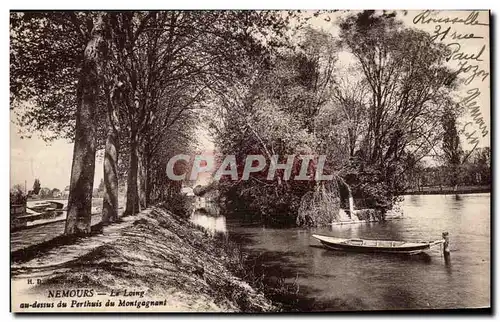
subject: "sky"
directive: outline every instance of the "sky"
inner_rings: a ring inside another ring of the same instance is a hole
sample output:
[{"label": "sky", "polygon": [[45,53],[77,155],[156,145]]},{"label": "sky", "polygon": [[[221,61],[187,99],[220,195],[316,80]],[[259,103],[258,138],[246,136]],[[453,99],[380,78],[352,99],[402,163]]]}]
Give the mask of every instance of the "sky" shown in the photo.
[{"label": "sky", "polygon": [[[69,183],[71,168],[73,144],[65,140],[56,140],[47,144],[34,133],[31,139],[22,139],[18,132],[19,128],[15,123],[15,114],[11,111],[10,145],[11,143],[10,186],[20,184],[24,186],[26,180],[27,190],[31,189],[35,178],[39,178],[42,187],[64,189]],[[442,32],[450,26],[450,30],[442,42],[446,44],[456,43],[449,46],[457,52],[448,63],[450,67],[457,68],[461,63],[469,70],[461,76],[470,77],[476,71],[483,70],[489,73],[489,26],[465,24],[459,22],[451,23],[452,18],[465,19],[472,13],[468,11],[448,11],[434,12],[419,21],[417,16],[423,11],[408,11],[406,15],[398,14],[405,25],[424,30],[433,34],[439,27]],[[474,100],[479,107],[480,116],[484,120],[487,133],[484,137],[480,134],[480,125],[474,120],[469,108],[460,120],[465,132],[470,134],[468,139],[462,134],[462,141],[465,149],[469,149],[473,146],[466,141],[473,141],[476,136],[479,141],[478,147],[490,146],[490,76],[483,81],[480,77],[475,77],[471,83],[461,87],[457,94],[461,97],[472,97],[471,93],[479,93],[478,97],[467,101],[467,105],[471,105]],[[346,13],[332,13],[329,21],[325,21],[325,17],[312,17],[311,12],[304,15],[311,16],[309,23],[316,28],[320,28],[334,35],[338,35],[338,27],[334,24],[335,18]],[[199,144],[203,151],[212,151],[214,147],[213,143],[206,130],[201,125],[198,132]],[[94,186],[97,187],[103,175],[103,169],[102,160],[96,159]],[[474,20],[483,23],[488,23],[488,11],[481,11]],[[339,56],[340,63],[346,65],[350,63],[350,56],[344,54]],[[458,39],[460,34],[465,38],[464,34],[472,34],[476,37],[484,37],[480,39]],[[486,46],[478,59],[459,59],[469,55],[479,55],[483,46]],[[438,24],[437,19],[442,19]]]},{"label": "sky", "polygon": [[[27,185],[27,190],[32,189],[35,177],[39,179],[42,187],[55,188],[62,190],[69,185],[69,180],[71,172],[73,144],[61,139],[48,143],[45,142],[34,134],[31,139],[21,139],[21,135],[18,134],[18,127],[11,122],[10,134],[11,136],[11,159],[10,172],[11,187],[16,184]],[[103,175],[103,162],[96,158],[96,164],[94,186],[97,187]]]},{"label": "sky", "polygon": [[[460,76],[467,80],[471,78],[471,82],[462,84],[457,92],[458,96],[462,98],[472,97],[472,93],[479,93],[478,97],[473,100],[467,100],[464,104],[468,107],[460,120],[461,126],[458,130],[465,130],[461,138],[464,149],[470,149],[475,145],[474,140],[475,136],[479,141],[478,147],[490,146],[490,76],[483,78],[480,73],[483,69],[486,73],[490,73],[489,25],[466,25],[462,23],[437,23],[430,19],[451,20],[455,18],[472,21],[475,14],[470,11],[455,11],[437,12],[426,15],[421,15],[422,11],[410,11],[402,19],[405,24],[421,29],[437,36],[437,40],[448,46],[454,53],[448,63],[452,69],[464,69]],[[475,121],[470,108],[474,102],[479,107],[480,115],[475,119],[483,118],[488,133],[484,137],[480,132],[480,125]],[[480,23],[489,24],[489,11],[479,11],[475,20]],[[463,39],[473,34],[477,38]],[[465,133],[473,134],[466,138]],[[450,29],[445,35],[445,30]],[[466,59],[468,55],[471,59]],[[472,58],[476,56],[477,60]]]}]

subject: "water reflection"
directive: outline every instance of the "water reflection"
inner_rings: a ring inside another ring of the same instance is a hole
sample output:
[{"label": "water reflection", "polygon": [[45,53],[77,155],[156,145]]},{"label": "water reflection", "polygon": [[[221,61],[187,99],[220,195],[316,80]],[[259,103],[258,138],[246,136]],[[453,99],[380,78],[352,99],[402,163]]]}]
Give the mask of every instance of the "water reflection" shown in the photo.
[{"label": "water reflection", "polygon": [[214,235],[220,233],[227,234],[226,217],[221,215],[217,215],[219,212],[211,212],[204,208],[200,208],[194,210],[190,217],[190,221],[195,224],[202,227],[207,230],[210,234]]},{"label": "water reflection", "polygon": [[[300,295],[308,299],[304,304],[309,306],[300,308],[305,310],[394,309],[404,309],[484,307],[490,305],[490,194],[462,195],[457,201],[454,195],[437,195],[407,196],[402,204],[404,219],[384,222],[336,226],[309,230],[303,229],[277,229],[245,226],[232,219],[228,222],[231,236],[241,236],[245,250],[263,266],[268,275],[285,278],[290,284],[296,280],[300,287]],[[310,235],[314,233],[350,238],[397,240],[431,240],[440,239],[443,231],[449,231],[451,238],[451,256],[444,257],[441,249],[437,248],[419,255],[398,257],[393,254],[372,254],[337,252],[310,245],[321,246]]]},{"label": "water reflection", "polygon": [[417,207],[421,206],[421,195],[408,195],[410,196],[406,196],[405,199],[408,198],[409,202],[414,206]]},{"label": "water reflection", "polygon": [[397,240],[403,240],[405,236],[401,233],[404,231],[404,220],[395,220],[393,221],[380,222],[358,223],[339,226],[337,225],[319,228],[313,230],[315,233],[334,236],[338,237],[351,238],[374,239]]},{"label": "water reflection", "polygon": [[[322,246],[316,245],[311,245],[312,247],[324,249],[320,256],[327,258],[330,257],[361,257],[364,259],[369,259],[369,257],[377,256],[379,258],[384,259],[389,261],[392,260],[429,264],[432,262],[432,256],[428,253],[424,252],[412,255],[408,254],[388,253],[377,253],[376,255],[367,253],[355,252],[348,252],[339,250],[327,249]],[[449,261],[449,254],[448,259]]]},{"label": "water reflection", "polygon": [[452,269],[451,258],[450,253],[445,253],[443,254],[445,266],[446,267],[446,271],[450,276],[452,273]]}]

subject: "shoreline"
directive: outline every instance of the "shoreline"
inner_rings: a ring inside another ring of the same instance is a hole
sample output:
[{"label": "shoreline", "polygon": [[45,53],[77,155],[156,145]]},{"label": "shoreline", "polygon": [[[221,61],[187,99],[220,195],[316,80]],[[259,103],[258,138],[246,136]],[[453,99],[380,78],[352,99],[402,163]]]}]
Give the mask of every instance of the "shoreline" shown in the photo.
[{"label": "shoreline", "polygon": [[456,190],[447,187],[446,189],[433,188],[431,189],[418,191],[408,191],[401,195],[403,196],[406,195],[457,195],[464,194],[487,193],[491,193],[491,187],[477,186],[479,187],[466,187],[462,188],[460,187]]},{"label": "shoreline", "polygon": [[[11,288],[17,292],[12,295],[12,312],[53,312],[80,311],[105,312],[138,311],[137,307],[108,307],[104,305],[109,300],[146,301],[164,301],[164,305],[139,309],[143,312],[276,312],[280,309],[263,294],[261,289],[252,287],[252,277],[247,273],[244,263],[245,256],[236,245],[225,236],[213,235],[189,222],[186,218],[176,215],[160,207],[153,207],[133,216],[123,217],[122,221],[105,227],[88,237],[60,238],[58,243],[50,241],[29,250],[25,249],[11,253]],[[76,299],[68,298],[51,298],[49,294],[59,291],[89,289],[88,296]],[[67,308],[45,306],[22,308],[23,303],[57,303],[62,300],[67,302]],[[124,297],[123,290],[135,291],[138,296]],[[70,307],[74,300],[83,302],[82,307]],[[39,284],[30,285],[25,281],[30,280],[42,280]],[[112,297],[115,291],[121,292],[122,296]],[[87,307],[87,301],[93,305]]]}]

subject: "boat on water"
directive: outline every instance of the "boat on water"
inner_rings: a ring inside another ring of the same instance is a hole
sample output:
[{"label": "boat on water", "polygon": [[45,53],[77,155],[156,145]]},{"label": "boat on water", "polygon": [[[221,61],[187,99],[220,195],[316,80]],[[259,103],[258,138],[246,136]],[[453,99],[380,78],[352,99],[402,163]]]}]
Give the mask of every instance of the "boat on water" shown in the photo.
[{"label": "boat on water", "polygon": [[312,236],[321,242],[326,247],[330,249],[336,250],[356,252],[385,253],[410,254],[411,255],[420,253],[429,250],[433,247],[443,244],[446,240],[424,241],[413,242],[403,241],[376,240],[349,238],[340,238],[329,236],[313,234]]}]

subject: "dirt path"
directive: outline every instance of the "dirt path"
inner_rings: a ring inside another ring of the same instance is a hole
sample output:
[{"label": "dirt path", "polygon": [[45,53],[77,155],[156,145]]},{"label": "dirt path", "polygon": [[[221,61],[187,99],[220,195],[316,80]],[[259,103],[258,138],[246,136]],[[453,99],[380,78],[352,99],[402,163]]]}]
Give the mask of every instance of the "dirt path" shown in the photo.
[{"label": "dirt path", "polygon": [[[131,217],[125,217],[123,222],[105,227],[102,232],[94,236],[77,240],[74,244],[62,245],[36,255],[30,260],[13,263],[12,270],[13,310],[18,310],[22,303],[28,304],[36,300],[47,303],[47,308],[36,308],[35,311],[62,311],[66,310],[97,311],[111,310],[116,311],[182,311],[227,312],[236,311],[254,312],[271,311],[276,308],[262,295],[232,273],[231,267],[238,264],[239,256],[236,249],[227,246],[228,241],[223,238],[213,237],[184,219],[158,208],[153,208]],[[81,298],[51,298],[50,295],[59,290],[79,290],[88,292]],[[61,300],[76,305],[80,300],[82,307],[50,308],[50,302],[53,305]],[[127,302],[115,302],[124,304],[112,308],[103,306],[107,301],[120,299]],[[133,295],[129,297],[111,297],[116,292]],[[155,301],[160,304],[145,308],[151,303],[143,301]],[[83,305],[96,305],[90,309]],[[35,283],[29,284],[29,279]],[[30,307],[27,311],[34,310]]]},{"label": "dirt path", "polygon": [[150,213],[151,209],[147,209],[137,216],[121,217],[122,222],[114,224],[109,226],[103,227],[102,232],[97,235],[85,238],[80,238],[74,243],[67,245],[63,245],[49,250],[32,259],[25,262],[21,260],[11,265],[11,273],[15,276],[27,270],[43,270],[48,267],[56,267],[62,265],[90,252],[94,249],[114,241],[120,237],[122,230],[130,226],[139,218]]}]

